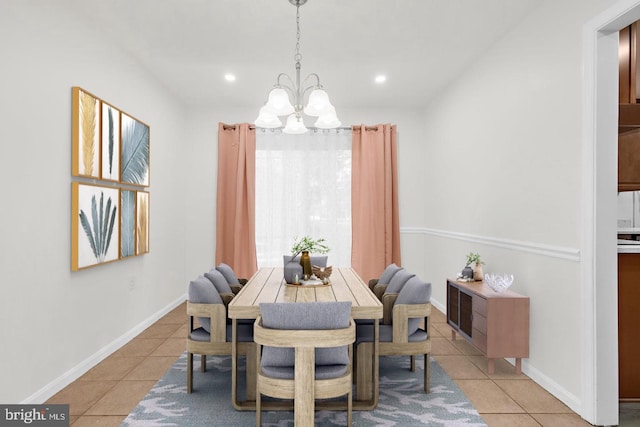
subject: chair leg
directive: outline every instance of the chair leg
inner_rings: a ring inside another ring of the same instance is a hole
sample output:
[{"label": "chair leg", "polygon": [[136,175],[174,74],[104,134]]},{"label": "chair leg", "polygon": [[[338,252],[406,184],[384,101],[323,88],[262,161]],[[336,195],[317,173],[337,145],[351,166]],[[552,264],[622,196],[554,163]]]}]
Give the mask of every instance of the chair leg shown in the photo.
[{"label": "chair leg", "polygon": [[187,392],[189,395],[192,391],[193,377],[193,353],[189,352],[187,358]]},{"label": "chair leg", "polygon": [[256,427],[260,427],[261,425],[261,394],[258,392],[256,396]]},{"label": "chair leg", "polygon": [[428,353],[424,355],[424,388],[426,394],[430,393],[430,354]]},{"label": "chair leg", "polygon": [[347,409],[347,426],[350,427],[352,426],[352,391],[349,391],[347,395],[348,402]]},{"label": "chair leg", "polygon": [[411,372],[415,372],[415,363],[416,357],[415,355],[411,355],[410,358],[411,366],[410,368]]},{"label": "chair leg", "polygon": [[203,354],[201,356],[201,372],[206,372],[206,356],[207,355]]}]

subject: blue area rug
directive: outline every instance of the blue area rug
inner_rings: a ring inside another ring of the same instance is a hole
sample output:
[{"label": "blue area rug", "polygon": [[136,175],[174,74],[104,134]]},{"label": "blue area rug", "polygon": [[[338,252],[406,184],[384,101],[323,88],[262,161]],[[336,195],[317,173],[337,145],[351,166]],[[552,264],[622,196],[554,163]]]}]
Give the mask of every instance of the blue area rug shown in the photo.
[{"label": "blue area rug", "polygon": [[[255,411],[236,411],[231,404],[231,358],[208,356],[207,361],[207,372],[203,373],[199,370],[200,363],[198,355],[194,357],[194,388],[192,394],[186,394],[186,353],[184,353],[123,422],[120,426],[182,426],[186,427],[209,426],[255,426]],[[416,372],[409,371],[409,357],[381,357],[380,362],[380,395],[378,407],[372,411],[353,411],[353,426],[360,426],[487,426],[466,397],[436,362],[431,358],[431,393],[424,394],[422,382],[423,374],[421,357],[416,362]],[[315,426],[346,425],[346,411],[325,411],[315,412]],[[281,427],[293,425],[293,412],[273,411],[263,411],[263,426],[276,426]],[[240,374],[239,388],[244,381],[244,375]],[[244,371],[244,360],[241,358],[240,371]]]}]

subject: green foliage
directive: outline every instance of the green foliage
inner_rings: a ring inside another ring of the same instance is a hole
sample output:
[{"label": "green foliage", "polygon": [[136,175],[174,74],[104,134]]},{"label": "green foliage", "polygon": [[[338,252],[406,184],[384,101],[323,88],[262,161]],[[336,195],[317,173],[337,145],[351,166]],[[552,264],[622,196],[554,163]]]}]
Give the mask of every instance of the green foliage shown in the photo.
[{"label": "green foliage", "polygon": [[291,250],[292,254],[292,258],[294,258],[303,251],[307,251],[311,253],[324,254],[328,253],[331,249],[324,243],[326,239],[322,238],[318,239],[313,239],[309,236],[305,236],[300,239],[296,237],[294,240],[294,244]]},{"label": "green foliage", "polygon": [[472,264],[472,263],[479,264],[483,264],[485,263],[481,261],[481,257],[479,253],[475,253],[471,252],[470,253],[466,255],[467,260],[466,262],[466,266],[468,266]]},{"label": "green foliage", "polygon": [[108,108],[108,156],[109,174],[113,173],[112,172],[113,158],[114,142],[114,128],[113,115],[112,108]]},{"label": "green foliage", "polygon": [[104,192],[101,192],[100,197],[99,208],[96,199],[94,194],[91,200],[91,224],[86,213],[82,209],[79,214],[81,224],[89,241],[92,250],[97,262],[104,262],[110,244],[116,217],[117,206],[111,207],[112,201],[110,196],[108,199],[105,207],[103,201]]}]

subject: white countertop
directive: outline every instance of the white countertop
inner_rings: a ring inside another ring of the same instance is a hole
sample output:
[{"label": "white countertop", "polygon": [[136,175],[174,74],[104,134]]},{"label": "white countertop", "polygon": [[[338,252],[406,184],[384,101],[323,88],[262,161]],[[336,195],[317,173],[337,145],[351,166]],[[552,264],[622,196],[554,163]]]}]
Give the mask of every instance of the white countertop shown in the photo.
[{"label": "white countertop", "polygon": [[617,252],[620,253],[640,253],[640,241],[634,241],[618,239]]}]

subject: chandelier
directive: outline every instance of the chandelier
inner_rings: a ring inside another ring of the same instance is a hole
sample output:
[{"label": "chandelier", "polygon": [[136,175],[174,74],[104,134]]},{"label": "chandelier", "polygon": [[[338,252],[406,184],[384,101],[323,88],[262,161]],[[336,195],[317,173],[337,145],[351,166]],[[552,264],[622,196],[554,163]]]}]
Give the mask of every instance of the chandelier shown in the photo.
[{"label": "chandelier", "polygon": [[[255,122],[255,126],[267,128],[279,128],[283,126],[279,116],[288,116],[283,132],[289,134],[301,134],[307,132],[307,128],[304,123],[302,115],[317,117],[314,126],[318,128],[327,129],[338,128],[341,124],[335,110],[321,84],[319,76],[315,73],[309,74],[301,83],[300,76],[302,56],[300,52],[300,17],[299,8],[307,2],[307,0],[288,0],[292,5],[296,6],[296,18],[297,32],[294,59],[296,68],[295,81],[285,73],[280,73],[277,77],[276,83],[268,95],[268,100],[260,110],[259,115]],[[308,95],[307,104],[303,107],[304,98]]]}]

